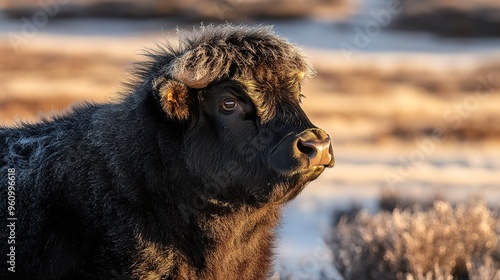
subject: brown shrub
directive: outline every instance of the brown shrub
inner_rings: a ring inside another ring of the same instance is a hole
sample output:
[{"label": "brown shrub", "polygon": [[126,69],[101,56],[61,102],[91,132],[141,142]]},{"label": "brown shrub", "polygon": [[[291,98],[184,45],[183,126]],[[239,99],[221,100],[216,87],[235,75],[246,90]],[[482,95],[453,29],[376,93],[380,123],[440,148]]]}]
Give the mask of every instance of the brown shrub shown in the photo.
[{"label": "brown shrub", "polygon": [[435,200],[431,208],[415,211],[415,207],[397,207],[392,211],[382,211],[373,216],[363,209],[352,219],[341,218],[327,241],[333,253],[335,266],[346,279],[500,279],[500,256],[498,238],[499,221],[497,213],[491,211],[483,200],[473,199],[455,206],[442,200]]}]

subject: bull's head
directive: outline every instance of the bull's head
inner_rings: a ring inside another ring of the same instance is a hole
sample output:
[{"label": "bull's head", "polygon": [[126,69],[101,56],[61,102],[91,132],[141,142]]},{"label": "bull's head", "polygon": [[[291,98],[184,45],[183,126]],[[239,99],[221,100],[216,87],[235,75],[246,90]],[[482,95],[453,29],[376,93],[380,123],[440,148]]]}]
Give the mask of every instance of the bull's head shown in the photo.
[{"label": "bull's head", "polygon": [[205,197],[225,203],[240,203],[285,202],[296,196],[308,182],[317,178],[326,168],[335,165],[330,139],[327,133],[313,125],[300,107],[301,85],[303,79],[311,76],[314,72],[297,47],[276,35],[268,28],[256,28],[223,26],[219,27],[204,27],[197,33],[180,38],[180,47],[153,83],[164,111],[171,120],[177,120],[185,125],[184,146],[184,157],[189,174],[199,179]]}]

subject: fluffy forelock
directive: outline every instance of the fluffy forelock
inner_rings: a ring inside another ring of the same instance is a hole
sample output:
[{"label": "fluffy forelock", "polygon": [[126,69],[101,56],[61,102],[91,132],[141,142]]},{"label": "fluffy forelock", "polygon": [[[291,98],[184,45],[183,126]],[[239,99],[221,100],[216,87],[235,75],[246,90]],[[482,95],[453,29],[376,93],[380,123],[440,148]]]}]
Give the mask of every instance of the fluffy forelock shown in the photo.
[{"label": "fluffy forelock", "polygon": [[302,50],[274,32],[270,26],[235,26],[228,24],[216,26],[202,26],[192,32],[178,31],[179,47],[176,55],[178,59],[173,65],[173,72],[189,72],[193,80],[207,79],[212,82],[227,78],[248,79],[258,78],[263,79],[270,76],[287,77],[298,74],[308,77],[313,75],[314,71],[308,60],[302,54]]}]

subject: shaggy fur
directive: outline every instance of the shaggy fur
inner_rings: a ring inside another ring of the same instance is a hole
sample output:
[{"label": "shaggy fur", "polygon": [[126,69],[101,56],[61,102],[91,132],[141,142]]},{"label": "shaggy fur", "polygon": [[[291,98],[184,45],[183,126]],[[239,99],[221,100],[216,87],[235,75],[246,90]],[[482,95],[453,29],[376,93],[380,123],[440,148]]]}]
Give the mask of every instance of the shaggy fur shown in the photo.
[{"label": "shaggy fur", "polygon": [[[282,205],[292,199],[327,167],[333,165],[333,161],[312,167],[307,164],[307,148],[298,146],[298,138],[329,140],[325,132],[313,126],[299,106],[300,84],[303,77],[312,75],[313,71],[298,49],[265,27],[206,26],[192,33],[182,33],[178,47],[168,46],[148,54],[149,60],[138,65],[136,73],[137,78],[130,86],[130,93],[117,103],[103,104],[89,104],[75,108],[70,114],[31,125],[0,129],[0,148],[1,264],[0,279],[168,279],[263,279],[270,273],[273,243]],[[9,248],[5,241],[9,234],[7,224],[8,169],[15,169],[15,273],[5,270]]]}]

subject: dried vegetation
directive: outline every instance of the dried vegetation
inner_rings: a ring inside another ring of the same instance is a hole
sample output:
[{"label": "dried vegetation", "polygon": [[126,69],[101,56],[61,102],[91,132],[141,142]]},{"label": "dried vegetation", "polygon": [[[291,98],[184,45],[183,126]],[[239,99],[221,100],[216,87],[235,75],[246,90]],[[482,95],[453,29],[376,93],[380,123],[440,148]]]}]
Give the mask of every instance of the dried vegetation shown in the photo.
[{"label": "dried vegetation", "polygon": [[327,241],[334,256],[334,265],[346,279],[478,279],[500,279],[500,255],[498,238],[499,232],[498,211],[490,208],[483,200],[475,198],[454,205],[439,198],[430,203],[419,203],[401,199],[396,196],[386,196],[381,199],[381,211],[373,215],[364,210],[355,210],[337,217],[337,221]]}]

